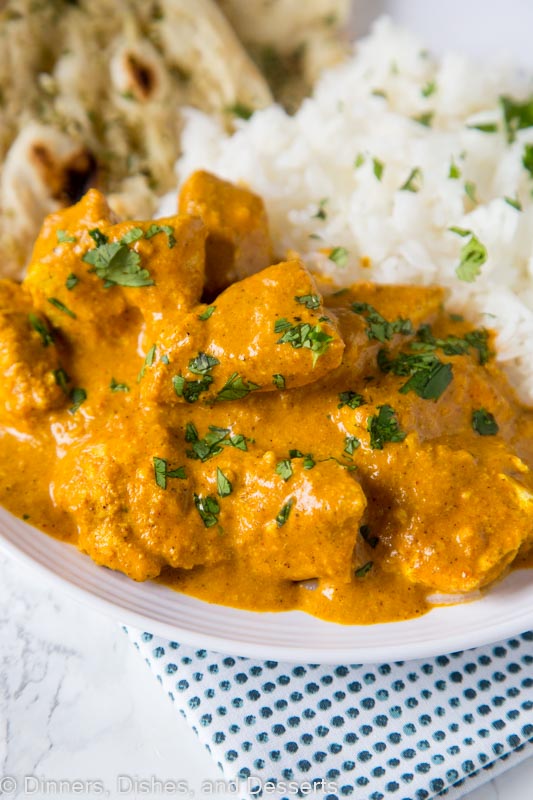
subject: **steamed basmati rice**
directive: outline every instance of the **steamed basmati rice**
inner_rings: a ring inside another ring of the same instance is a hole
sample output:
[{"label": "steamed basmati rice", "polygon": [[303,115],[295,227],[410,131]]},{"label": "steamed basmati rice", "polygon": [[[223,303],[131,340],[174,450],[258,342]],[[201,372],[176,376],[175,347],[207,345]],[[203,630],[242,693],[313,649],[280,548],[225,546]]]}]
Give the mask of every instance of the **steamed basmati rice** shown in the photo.
[{"label": "steamed basmati rice", "polygon": [[[292,118],[276,105],[256,113],[229,137],[215,120],[190,110],[183,141],[184,155],[176,166],[180,182],[195,169],[204,168],[232,181],[242,180],[266,200],[277,253],[282,257],[287,250],[298,250],[311,268],[330,275],[339,286],[363,279],[392,283],[442,284],[450,289],[449,307],[498,332],[498,356],[523,399],[533,404],[533,200],[533,176],[523,164],[526,143],[533,143],[533,127],[518,130],[514,141],[509,143],[500,100],[502,94],[523,100],[531,93],[531,77],[521,76],[509,66],[477,65],[452,52],[436,64],[416,39],[384,18],[377,22],[371,36],[356,45],[353,56],[342,66],[324,74],[313,95]],[[464,282],[456,276],[461,250],[468,238],[448,230],[453,226],[471,231],[487,249],[488,257],[474,283]],[[331,248],[345,248],[348,254],[346,265],[330,260]],[[175,194],[164,203],[166,213],[175,206]]]}]

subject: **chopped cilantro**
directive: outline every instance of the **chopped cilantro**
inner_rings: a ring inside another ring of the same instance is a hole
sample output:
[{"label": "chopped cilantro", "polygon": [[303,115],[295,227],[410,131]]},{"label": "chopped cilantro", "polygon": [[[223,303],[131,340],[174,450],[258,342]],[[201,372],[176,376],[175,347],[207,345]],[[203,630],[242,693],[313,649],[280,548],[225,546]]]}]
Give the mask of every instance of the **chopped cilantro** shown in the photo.
[{"label": "chopped cilantro", "polygon": [[254,112],[254,110],[240,101],[236,101],[235,103],[227,107],[227,111],[237,117],[241,119],[246,120],[250,119]]},{"label": "chopped cilantro", "polygon": [[426,127],[430,127],[434,116],[434,111],[426,112],[419,115],[411,117],[413,121],[421,125]]},{"label": "chopped cilantro", "polygon": [[474,282],[481,273],[481,268],[487,259],[487,251],[485,245],[482,244],[471,230],[455,227],[450,227],[450,231],[457,234],[462,237],[470,237],[466,243],[462,247],[460,255],[460,262],[456,269],[456,274],[459,279],[468,282]]},{"label": "chopped cilantro", "polygon": [[63,390],[65,394],[69,395],[68,383],[70,382],[70,378],[64,369],[61,367],[53,371],[54,378],[57,385]]},{"label": "chopped cilantro", "polygon": [[71,243],[76,242],[76,237],[70,236],[66,230],[58,229],[56,232],[57,241],[60,243]]},{"label": "chopped cilantro", "polygon": [[343,247],[334,247],[331,251],[328,257],[331,261],[337,264],[341,268],[346,266],[348,262],[349,254],[348,250]]},{"label": "chopped cilantro", "polygon": [[126,393],[130,391],[129,387],[124,383],[118,383],[113,376],[110,383],[110,388],[112,392],[126,392]]},{"label": "chopped cilantro", "polygon": [[95,242],[97,246],[101,246],[108,243],[108,237],[104,234],[97,228],[88,231],[89,235]]},{"label": "chopped cilantro", "polygon": [[411,170],[411,171],[404,184],[400,186],[399,191],[408,191],[414,193],[418,192],[420,188],[420,181],[422,177],[422,172],[420,168],[416,167]]},{"label": "chopped cilantro", "polygon": [[355,576],[358,578],[363,578],[369,573],[373,566],[373,562],[369,561],[355,571]]},{"label": "chopped cilantro", "polygon": [[471,130],[475,130],[486,133],[496,133],[498,130],[498,125],[495,123],[473,123],[475,124],[470,124],[465,127]]},{"label": "chopped cilantro", "polygon": [[276,388],[282,390],[286,388],[286,382],[284,376],[281,374],[273,374],[272,378],[273,380],[272,381]]},{"label": "chopped cilantro", "polygon": [[411,335],[414,331],[410,320],[399,317],[393,322],[387,321],[371,304],[360,302],[355,302],[350,306],[353,312],[364,317],[367,323],[367,335],[369,339],[376,339],[381,342],[390,341],[394,334]]},{"label": "chopped cilantro", "polygon": [[476,184],[470,181],[466,181],[464,186],[464,190],[466,195],[475,205],[480,201],[478,201],[476,192],[477,192]]},{"label": "chopped cilantro", "polygon": [[409,376],[409,380],[398,390],[403,394],[413,391],[420,397],[427,400],[439,398],[453,378],[452,364],[444,364],[431,352],[411,354],[399,353],[397,357],[389,361],[386,350],[382,348],[378,355],[378,364],[381,370],[386,373],[391,372],[396,375]]},{"label": "chopped cilantro", "polygon": [[122,236],[120,240],[121,244],[129,244],[135,242],[144,237],[144,233],[142,229],[138,227],[133,227]]},{"label": "chopped cilantro", "polygon": [[355,409],[365,404],[363,396],[356,392],[351,390],[341,392],[338,396],[340,401],[338,405],[339,410],[345,406]]},{"label": "chopped cilantro", "polygon": [[291,462],[289,459],[285,459],[277,463],[276,472],[285,482],[288,481],[293,474],[293,470]]},{"label": "chopped cilantro", "polygon": [[274,329],[274,333],[281,333],[288,330],[292,327],[291,323],[285,318],[280,318],[275,322]]},{"label": "chopped cilantro", "polygon": [[329,198],[323,198],[319,203],[317,212],[313,216],[313,218],[324,220],[327,218],[327,214],[325,208]]},{"label": "chopped cilantro", "polygon": [[211,317],[217,306],[213,305],[209,305],[205,310],[205,311],[198,315],[198,319],[202,321],[206,321],[207,320]]},{"label": "chopped cilantro", "polygon": [[143,366],[140,371],[137,377],[137,382],[139,383],[145,375],[146,367],[149,366],[151,367],[153,365],[155,358],[157,345],[155,344],[151,346],[146,355]]},{"label": "chopped cilantro", "polygon": [[186,479],[186,472],[184,466],[171,470],[168,469],[168,462],[164,459],[162,459],[154,456],[153,461],[155,482],[160,488],[165,489],[167,488],[167,478],[173,478]]},{"label": "chopped cilantro", "polygon": [[213,378],[209,375],[205,375],[198,380],[187,380],[180,374],[172,377],[172,382],[176,395],[183,398],[188,403],[193,403],[197,402],[201,394],[207,391],[213,382]]},{"label": "chopped cilantro", "polygon": [[73,404],[69,410],[69,414],[75,414],[86,399],[87,395],[86,391],[82,388],[77,387],[72,389],[70,393],[70,398]]},{"label": "chopped cilantro", "polygon": [[[283,333],[276,343],[289,343],[294,349],[306,348],[311,350],[313,358],[313,368],[320,356],[324,354],[333,340],[333,337],[322,331],[320,324],[313,326],[309,323],[299,323],[285,328]],[[276,333],[276,328],[282,320],[277,320],[275,328]]]},{"label": "chopped cilantro", "polygon": [[77,319],[77,315],[71,310],[63,303],[55,297],[50,297],[46,299],[50,304],[73,319]]},{"label": "chopped cilantro", "polygon": [[212,527],[218,524],[218,515],[220,512],[220,507],[218,502],[215,497],[211,496],[203,497],[195,493],[193,496],[195,505],[202,520],[205,527],[208,528]]},{"label": "chopped cilantro", "polygon": [[362,525],[359,530],[360,533],[365,542],[373,549],[376,547],[379,542],[379,537],[371,535],[371,531],[370,526],[366,525]]},{"label": "chopped cilantro", "polygon": [[98,277],[103,280],[105,289],[117,285],[131,287],[143,287],[155,285],[151,278],[149,271],[141,268],[141,257],[122,242],[107,243],[107,236],[104,243],[98,243],[102,236],[98,230],[98,237],[93,236],[97,242],[97,247],[85,253],[81,259],[86,263],[91,264],[93,268],[90,272],[95,272]]},{"label": "chopped cilantro", "polygon": [[51,331],[43,320],[33,313],[29,313],[28,317],[31,327],[38,333],[41,338],[41,343],[45,348],[54,343],[54,337]]},{"label": "chopped cilantro", "polygon": [[399,423],[395,417],[395,411],[390,405],[386,404],[377,407],[378,414],[369,417],[367,423],[367,429],[370,434],[370,445],[372,449],[377,449],[382,450],[385,443],[390,442],[396,443],[401,442],[405,439],[406,433],[400,429]]},{"label": "chopped cilantro", "polygon": [[373,157],[372,161],[373,165],[373,171],[374,175],[378,181],[382,180],[384,169],[384,163],[377,158]]},{"label": "chopped cilantro", "polygon": [[160,363],[162,363],[166,365],[168,365],[170,362],[169,358],[167,354],[163,354],[160,359]]},{"label": "chopped cilantro", "polygon": [[345,443],[344,452],[352,456],[356,449],[360,448],[360,440],[356,437],[348,434],[345,438]]},{"label": "chopped cilantro", "polygon": [[315,460],[311,454],[306,454],[303,458],[303,466],[305,470],[309,470],[313,468],[316,464]]},{"label": "chopped cilantro", "polygon": [[356,156],[354,163],[354,168],[357,169],[361,167],[364,163],[365,162],[365,158],[364,154],[360,153]]},{"label": "chopped cilantro", "polygon": [[[417,332],[417,342],[411,344],[412,349],[428,352],[435,349],[441,349],[447,355],[462,355],[468,352],[471,348],[477,351],[480,365],[486,364],[491,355],[488,345],[488,332],[484,329],[478,329],[465,333],[463,338],[450,335],[443,339],[434,337],[431,331],[431,327],[427,324],[421,326]],[[464,321],[460,315],[450,315],[450,318],[455,321]]]},{"label": "chopped cilantro", "polygon": [[192,448],[186,451],[187,458],[198,460],[204,462],[221,453],[224,446],[231,446],[243,451],[247,451],[246,438],[241,434],[231,435],[230,429],[222,428],[210,425],[207,434],[201,440],[195,427],[192,423],[187,423],[185,433],[185,440],[192,444]]},{"label": "chopped cilantro", "polygon": [[524,149],[522,157],[522,164],[532,178],[533,178],[533,144],[529,143],[524,144]]},{"label": "chopped cilantro", "polygon": [[461,176],[461,171],[454,161],[452,159],[452,161],[449,168],[448,178],[456,180],[460,178]]},{"label": "chopped cilantro", "polygon": [[228,478],[224,474],[217,466],[217,492],[220,497],[223,498],[230,495],[232,491],[232,485]]},{"label": "chopped cilantro", "polygon": [[516,136],[516,132],[521,129],[528,128],[533,126],[533,95],[524,101],[519,101],[507,96],[501,96],[500,100],[508,142],[513,142]]},{"label": "chopped cilantro", "polygon": [[294,299],[296,302],[303,305],[307,308],[311,310],[315,310],[319,308],[321,304],[320,296],[313,294],[308,294],[310,295],[295,296]]},{"label": "chopped cilantro", "polygon": [[472,427],[477,433],[483,436],[495,435],[499,432],[499,427],[492,413],[483,408],[472,411]]},{"label": "chopped cilantro", "polygon": [[153,223],[148,229],[144,235],[145,239],[149,239],[156,235],[160,233],[165,233],[167,237],[167,241],[169,249],[171,249],[175,246],[176,242],[174,231],[172,227],[168,225],[161,225]]},{"label": "chopped cilantro", "polygon": [[247,396],[248,394],[261,388],[260,386],[250,381],[245,380],[235,371],[226,382],[222,388],[217,394],[216,401],[232,400],[240,400]]},{"label": "chopped cilantro", "polygon": [[423,97],[427,98],[434,94],[437,89],[437,85],[435,79],[426,83],[424,87],[422,87],[421,92]]},{"label": "chopped cilantro", "polygon": [[282,508],[276,517],[276,523],[278,528],[279,528],[286,524],[295,501],[291,498]]},{"label": "chopped cilantro", "polygon": [[522,211],[522,205],[519,200],[518,198],[513,198],[506,196],[503,198],[505,202],[513,208],[518,211]]},{"label": "chopped cilantro", "polygon": [[216,358],[200,351],[197,356],[189,361],[188,368],[193,374],[206,375],[216,366],[220,364],[219,360]]},{"label": "chopped cilantro", "polygon": [[66,288],[70,291],[75,288],[75,286],[79,283],[79,279],[74,273],[70,273],[66,280],[65,284]]}]

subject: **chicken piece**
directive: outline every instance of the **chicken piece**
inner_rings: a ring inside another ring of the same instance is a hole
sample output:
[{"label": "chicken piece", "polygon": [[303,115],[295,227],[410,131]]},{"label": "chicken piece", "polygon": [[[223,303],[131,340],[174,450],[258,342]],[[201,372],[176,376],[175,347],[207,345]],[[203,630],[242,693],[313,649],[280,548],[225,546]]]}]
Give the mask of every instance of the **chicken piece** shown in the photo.
[{"label": "chicken piece", "polygon": [[220,523],[231,538],[232,549],[239,559],[249,564],[251,571],[264,577],[296,581],[334,576],[339,582],[349,582],[353,571],[352,556],[366,502],[361,486],[349,473],[334,461],[318,463],[310,469],[305,468],[303,459],[293,459],[290,463],[291,476],[286,480],[276,473],[277,458],[273,452],[268,452],[261,458],[228,450],[216,461],[223,473],[231,482],[232,494],[221,502]]},{"label": "chicken piece", "polygon": [[392,568],[400,571],[414,583],[421,583],[434,591],[447,594],[472,592],[488,584],[502,574],[523,545],[533,543],[533,507],[532,476],[526,465],[501,442],[494,441],[492,437],[478,437],[478,448],[455,450],[444,444],[420,445],[415,435],[410,435],[386,457],[373,456],[379,463],[378,470],[374,464],[371,475],[363,468],[363,485],[377,516],[372,529],[380,531],[379,543],[386,548]]},{"label": "chicken piece", "polygon": [[184,318],[180,324],[167,329],[160,339],[159,355],[167,356],[163,362],[159,361],[147,374],[142,386],[143,397],[161,404],[201,400],[216,401],[241,399],[252,391],[271,391],[305,385],[314,382],[339,365],[344,347],[333,320],[325,316],[313,278],[299,261],[294,260],[276,265],[231,286],[219,296],[211,307],[202,306]]},{"label": "chicken piece", "polygon": [[104,330],[128,309],[137,308],[144,317],[147,338],[153,339],[157,334],[162,315],[170,325],[180,310],[188,309],[198,301],[203,287],[205,229],[200,220],[185,216],[178,216],[153,222],[128,222],[111,225],[104,200],[98,192],[92,191],[77,206],[49,217],[45,223],[42,236],[38,240],[25,283],[37,308],[48,316],[54,325],[67,332],[70,340],[85,339],[89,329]]},{"label": "chicken piece", "polygon": [[54,344],[53,336],[45,320],[32,309],[29,298],[20,286],[9,281],[0,281],[0,371],[2,378],[0,385],[0,409],[8,415],[15,415],[21,417],[49,411],[65,404],[65,395],[59,384],[58,373],[60,366],[57,350]]},{"label": "chicken piece", "polygon": [[197,171],[191,175],[182,187],[179,200],[179,212],[199,216],[206,225],[208,232],[206,243],[206,292],[213,297],[236,281],[258,272],[273,263],[273,254],[266,212],[262,198],[247,189],[223,180],[205,171]]},{"label": "chicken piece", "polygon": [[54,499],[58,507],[74,515],[79,535],[78,546],[100,564],[124,572],[135,580],[142,581],[157,576],[163,566],[186,569],[206,563],[216,563],[226,557],[226,542],[217,528],[206,530],[194,504],[195,484],[183,450],[183,441],[162,428],[154,416],[139,419],[134,431],[126,423],[114,425],[109,439],[89,446],[72,447],[58,464],[54,477]]}]

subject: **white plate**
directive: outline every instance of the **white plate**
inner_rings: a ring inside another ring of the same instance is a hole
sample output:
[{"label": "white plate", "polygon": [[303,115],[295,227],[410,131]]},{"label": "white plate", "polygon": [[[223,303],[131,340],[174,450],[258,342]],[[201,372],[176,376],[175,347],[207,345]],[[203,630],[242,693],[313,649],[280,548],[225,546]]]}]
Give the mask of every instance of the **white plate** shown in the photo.
[{"label": "white plate", "polygon": [[120,574],[98,566],[72,546],[59,542],[26,524],[0,508],[0,546],[7,554],[40,571],[41,575],[84,603],[104,612],[118,621],[181,642],[222,652],[262,659],[308,663],[369,663],[411,659],[452,652],[494,642],[533,627],[533,570],[516,571],[480,600],[461,605],[436,608],[426,615],[409,621],[369,626],[347,626],[324,622],[301,612],[264,613],[250,612],[209,604],[178,593],[152,582],[136,583]]}]

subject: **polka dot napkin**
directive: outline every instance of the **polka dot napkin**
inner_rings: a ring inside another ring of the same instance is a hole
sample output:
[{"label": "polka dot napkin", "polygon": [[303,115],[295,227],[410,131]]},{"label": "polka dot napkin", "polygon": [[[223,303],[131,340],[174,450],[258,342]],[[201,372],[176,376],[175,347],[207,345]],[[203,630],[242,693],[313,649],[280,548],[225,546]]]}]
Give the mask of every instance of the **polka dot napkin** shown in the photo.
[{"label": "polka dot napkin", "polygon": [[[126,631],[180,711],[219,764],[226,779],[238,781],[240,798],[308,796],[336,800],[349,796],[353,800],[428,800],[444,792],[449,800],[458,798],[533,753],[533,631],[491,646],[423,660],[374,665],[300,665],[235,657],[194,648],[131,629]],[[277,783],[279,792],[273,795],[273,783]]]}]

